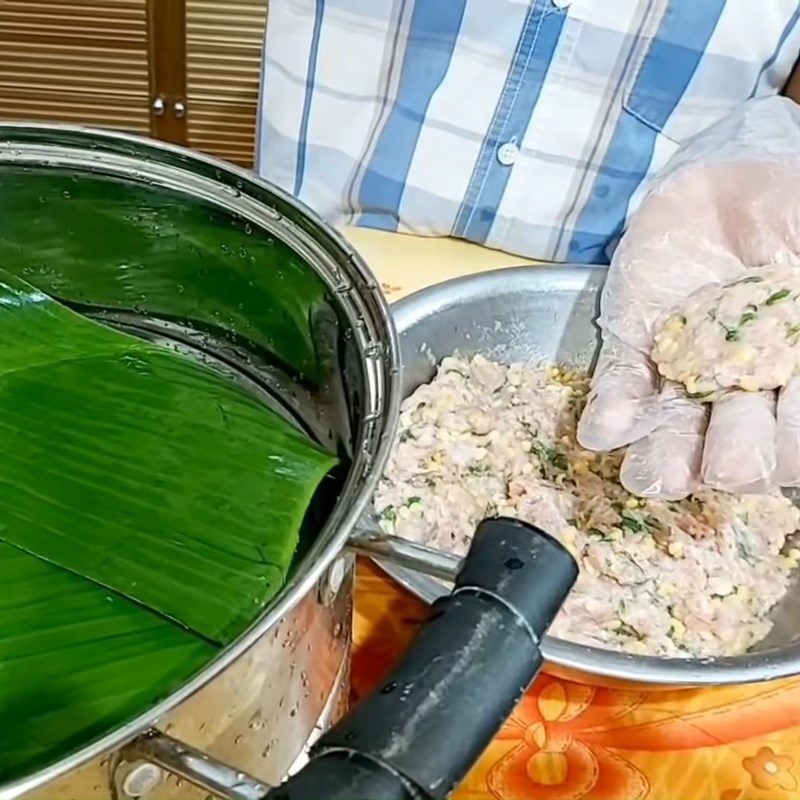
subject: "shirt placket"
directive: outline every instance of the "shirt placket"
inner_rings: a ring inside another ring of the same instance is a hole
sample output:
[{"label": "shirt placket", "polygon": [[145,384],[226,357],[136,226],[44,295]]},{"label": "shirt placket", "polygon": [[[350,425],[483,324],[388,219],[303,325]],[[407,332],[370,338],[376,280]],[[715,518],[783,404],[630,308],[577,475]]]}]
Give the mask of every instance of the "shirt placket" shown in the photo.
[{"label": "shirt placket", "polygon": [[454,234],[474,241],[485,242],[489,235],[512,170],[519,157],[519,149],[554,57],[570,0],[533,0],[529,4],[510,66],[489,128],[482,144],[465,197],[453,230]]}]

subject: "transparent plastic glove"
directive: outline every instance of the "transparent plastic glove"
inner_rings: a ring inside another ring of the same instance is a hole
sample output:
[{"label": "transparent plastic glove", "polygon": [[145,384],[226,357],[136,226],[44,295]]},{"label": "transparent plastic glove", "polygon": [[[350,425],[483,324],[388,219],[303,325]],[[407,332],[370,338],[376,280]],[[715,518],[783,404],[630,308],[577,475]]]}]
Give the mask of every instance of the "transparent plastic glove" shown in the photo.
[{"label": "transparent plastic glove", "polygon": [[728,283],[765,264],[800,262],[800,107],[782,97],[748,102],[735,113],[693,139],[677,152],[634,216],[615,253],[601,298],[600,324],[603,342],[587,406],[579,424],[578,439],[586,449],[606,450],[628,445],[620,480],[631,491],[642,496],[681,498],[704,484],[736,492],[760,492],[777,483],[784,486],[800,486],[800,378],[794,379],[778,393],[749,394],[733,391],[712,406],[687,398],[681,387],[661,381],[649,357],[655,326],[660,317],[707,283]]}]

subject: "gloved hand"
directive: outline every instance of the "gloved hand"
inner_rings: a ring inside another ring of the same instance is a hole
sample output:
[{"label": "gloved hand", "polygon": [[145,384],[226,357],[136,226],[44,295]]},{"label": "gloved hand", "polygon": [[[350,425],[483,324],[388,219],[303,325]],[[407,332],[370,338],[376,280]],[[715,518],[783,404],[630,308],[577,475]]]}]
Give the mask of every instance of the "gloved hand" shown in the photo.
[{"label": "gloved hand", "polygon": [[800,486],[800,377],[793,378],[777,393],[732,392],[710,406],[688,398],[682,388],[661,380],[649,357],[656,322],[699,288],[711,282],[727,283],[772,262],[800,264],[800,107],[783,97],[751,101],[680,149],[636,212],[613,257],[601,300],[602,347],[594,375],[592,390],[577,433],[581,445],[590,450],[606,450],[628,445],[620,477],[627,490],[642,496],[680,498],[704,484],[736,492],[761,492],[776,483],[783,486]]}]

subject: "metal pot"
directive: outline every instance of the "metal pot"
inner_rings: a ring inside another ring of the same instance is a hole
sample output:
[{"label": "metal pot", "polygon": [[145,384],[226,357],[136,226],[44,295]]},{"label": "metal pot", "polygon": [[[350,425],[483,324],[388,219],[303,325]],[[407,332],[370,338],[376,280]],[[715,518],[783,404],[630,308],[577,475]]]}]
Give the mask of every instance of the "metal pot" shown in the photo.
[{"label": "metal pot", "polygon": [[[14,224],[37,226],[23,258],[3,264],[74,308],[139,335],[161,341],[215,363],[281,413],[339,452],[347,465],[333,494],[317,496],[306,547],[283,591],[261,618],[199,675],[135,719],[46,768],[0,790],[0,797],[97,798],[134,796],[187,797],[197,793],[184,782],[141,761],[139,755],[122,747],[157,724],[159,729],[269,783],[279,783],[317,725],[327,724],[346,705],[351,621],[352,555],[342,554],[342,548],[367,507],[393,436],[399,398],[397,341],[381,291],[366,266],[342,238],[286,194],[229,165],[180,148],[120,134],[64,127],[5,124],[0,125],[0,197],[7,208],[0,243],[14,255]],[[279,337],[271,321],[283,313],[299,321],[289,336]],[[80,203],[93,208],[91,227],[80,231]]]}]

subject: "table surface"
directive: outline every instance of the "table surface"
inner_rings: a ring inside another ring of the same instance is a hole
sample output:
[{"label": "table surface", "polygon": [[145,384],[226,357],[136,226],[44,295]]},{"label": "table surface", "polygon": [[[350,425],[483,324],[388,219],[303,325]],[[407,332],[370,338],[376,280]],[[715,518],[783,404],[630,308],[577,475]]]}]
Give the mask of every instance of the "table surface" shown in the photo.
[{"label": "table surface", "polygon": [[[454,796],[458,800],[484,798],[562,800],[780,800],[800,797],[800,678],[754,686],[673,691],[615,690],[578,684],[544,675],[535,683]],[[524,263],[524,259],[452,240],[435,240],[364,230],[346,229],[345,235],[367,260],[391,301],[414,290],[455,276]],[[358,563],[354,628],[353,692],[357,698],[374,687],[409,643],[426,614],[426,607],[368,562]]]}]

